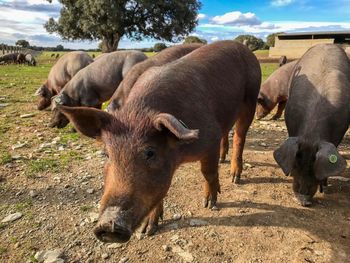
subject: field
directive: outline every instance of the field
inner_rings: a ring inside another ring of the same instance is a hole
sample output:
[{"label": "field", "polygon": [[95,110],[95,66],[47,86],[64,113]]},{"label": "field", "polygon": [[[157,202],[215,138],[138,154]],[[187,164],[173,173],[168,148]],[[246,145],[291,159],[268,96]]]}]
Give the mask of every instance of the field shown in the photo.
[{"label": "field", "polygon": [[[307,208],[301,207],[294,202],[291,187],[291,178],[284,176],[273,159],[272,152],[287,136],[284,120],[270,122],[269,117],[262,121],[254,121],[248,135],[244,155],[245,162],[241,185],[233,185],[229,177],[229,162],[220,165],[221,193],[218,198],[219,211],[211,211],[201,207],[203,179],[197,162],[184,165],[176,172],[165,203],[165,217],[158,232],[149,238],[136,233],[127,244],[104,244],[95,239],[92,232],[95,223],[99,200],[102,194],[104,157],[101,151],[102,145],[71,131],[71,125],[62,130],[47,128],[50,110],[40,112],[36,110],[34,93],[45,79],[54,61],[47,52],[39,57],[38,67],[12,65],[0,67],[0,220],[12,213],[19,212],[23,216],[14,222],[0,223],[0,262],[37,262],[34,256],[38,251],[60,249],[66,262],[249,262],[350,262],[350,184],[349,169],[339,177],[332,178],[326,194],[316,193],[314,206]],[[262,63],[263,79],[267,78],[277,67],[277,63]],[[347,159],[350,155],[350,140],[347,134],[339,149]]]}]

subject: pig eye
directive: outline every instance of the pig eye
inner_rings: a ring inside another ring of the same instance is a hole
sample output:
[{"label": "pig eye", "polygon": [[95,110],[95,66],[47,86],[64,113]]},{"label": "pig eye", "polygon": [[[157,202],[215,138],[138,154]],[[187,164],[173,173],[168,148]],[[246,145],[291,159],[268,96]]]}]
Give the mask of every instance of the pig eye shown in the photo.
[{"label": "pig eye", "polygon": [[154,159],[156,154],[155,155],[155,150],[150,148],[146,150],[145,153],[146,160],[152,160]]},{"label": "pig eye", "polygon": [[262,98],[258,98],[257,101],[259,104],[264,105],[264,100]]}]

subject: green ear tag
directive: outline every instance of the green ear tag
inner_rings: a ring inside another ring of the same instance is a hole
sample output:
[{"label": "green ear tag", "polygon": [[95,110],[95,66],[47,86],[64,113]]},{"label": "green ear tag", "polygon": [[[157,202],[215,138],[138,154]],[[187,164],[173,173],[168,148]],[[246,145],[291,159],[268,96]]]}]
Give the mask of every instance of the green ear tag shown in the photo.
[{"label": "green ear tag", "polygon": [[333,154],[329,155],[329,161],[330,163],[335,164],[337,161],[337,156]]}]

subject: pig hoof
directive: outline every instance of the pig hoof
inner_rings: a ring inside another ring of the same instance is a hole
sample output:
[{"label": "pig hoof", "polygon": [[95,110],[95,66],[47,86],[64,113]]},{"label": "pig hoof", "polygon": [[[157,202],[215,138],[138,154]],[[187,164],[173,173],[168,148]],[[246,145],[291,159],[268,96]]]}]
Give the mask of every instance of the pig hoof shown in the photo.
[{"label": "pig hoof", "polygon": [[208,207],[209,201],[207,198],[203,198],[203,207],[206,208]]},{"label": "pig hoof", "polygon": [[232,182],[236,184],[240,184],[241,182],[240,176],[236,175],[238,176],[233,176]]},{"label": "pig hoof", "polygon": [[219,211],[219,209],[216,204],[212,206],[211,209],[213,211]]},{"label": "pig hoof", "polygon": [[155,225],[151,225],[153,226],[149,226],[146,231],[146,235],[149,236],[150,236],[154,235],[157,230],[158,227]]},{"label": "pig hoof", "polygon": [[306,195],[296,194],[295,193],[295,197],[294,200],[299,204],[304,207],[308,207],[312,205],[311,197]]}]

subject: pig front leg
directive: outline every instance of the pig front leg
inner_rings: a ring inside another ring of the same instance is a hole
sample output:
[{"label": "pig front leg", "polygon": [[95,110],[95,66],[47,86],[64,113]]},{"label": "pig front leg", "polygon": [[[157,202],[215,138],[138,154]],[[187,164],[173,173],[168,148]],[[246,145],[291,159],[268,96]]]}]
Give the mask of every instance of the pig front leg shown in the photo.
[{"label": "pig front leg", "polygon": [[146,234],[149,236],[154,234],[157,230],[159,222],[159,218],[163,220],[163,200],[160,201],[160,202],[150,213],[144,220],[143,224],[142,224],[140,229],[141,231],[141,233]]},{"label": "pig front leg", "polygon": [[272,118],[272,120],[276,120],[280,118],[281,117],[284,110],[286,106],[287,101],[282,101],[278,104],[278,108],[276,113]]},{"label": "pig front leg", "polygon": [[217,194],[220,193],[220,189],[218,169],[219,153],[219,149],[217,149],[201,160],[201,171],[205,179],[204,186],[204,195],[203,206],[213,210],[217,210],[218,209],[216,204],[217,202]]},{"label": "pig front leg", "polygon": [[235,124],[235,130],[233,138],[233,146],[231,160],[231,166],[230,173],[232,177],[232,182],[239,185],[243,166],[243,162],[242,158],[244,146],[245,145],[246,135],[254,117],[255,111],[255,103],[246,103],[241,107],[239,115]]}]

